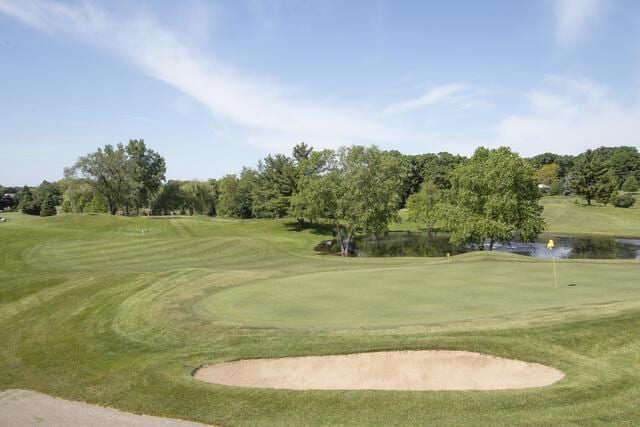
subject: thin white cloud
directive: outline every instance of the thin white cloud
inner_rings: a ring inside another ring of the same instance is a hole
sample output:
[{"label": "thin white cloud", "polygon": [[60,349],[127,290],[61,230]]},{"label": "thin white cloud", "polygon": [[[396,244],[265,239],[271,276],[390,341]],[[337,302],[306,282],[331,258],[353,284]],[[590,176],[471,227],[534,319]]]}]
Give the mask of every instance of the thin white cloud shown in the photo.
[{"label": "thin white cloud", "polygon": [[289,145],[304,140],[320,146],[333,146],[344,143],[414,141],[428,139],[427,133],[401,128],[380,120],[376,113],[363,108],[325,105],[294,97],[284,85],[240,72],[208,55],[193,49],[176,35],[145,16],[129,18],[115,17],[89,3],[64,4],[50,1],[26,0],[15,2],[0,0],[0,10],[30,26],[54,35],[61,34],[72,36],[115,53],[136,66],[148,75],[172,86],[206,106],[216,118],[230,121],[240,126],[248,141],[265,141],[261,145],[279,143]]},{"label": "thin white cloud", "polygon": [[640,104],[636,101],[632,106],[625,106],[615,100],[604,87],[587,79],[550,78],[542,89],[531,91],[527,96],[530,112],[518,115],[511,115],[503,119],[494,129],[497,137],[488,145],[497,146],[504,145],[512,147],[524,155],[531,155],[548,151],[564,153],[578,153],[587,148],[593,148],[605,145],[627,145],[640,147]]},{"label": "thin white cloud", "polygon": [[554,0],[553,5],[556,28],[556,35],[559,43],[563,46],[570,46],[576,43],[588,30],[591,25],[595,23],[603,10],[605,3],[601,0]]},{"label": "thin white cloud", "polygon": [[452,103],[460,103],[466,98],[459,95],[468,90],[468,85],[463,83],[451,83],[433,87],[423,95],[421,97],[393,104],[387,107],[382,113],[386,115],[405,113],[417,109],[439,103],[447,102]]}]

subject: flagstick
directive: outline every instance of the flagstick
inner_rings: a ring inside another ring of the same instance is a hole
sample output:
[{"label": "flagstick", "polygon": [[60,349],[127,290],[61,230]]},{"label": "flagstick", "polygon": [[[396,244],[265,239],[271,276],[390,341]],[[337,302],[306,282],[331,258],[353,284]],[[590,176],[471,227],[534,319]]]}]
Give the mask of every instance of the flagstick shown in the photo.
[{"label": "flagstick", "polygon": [[558,287],[556,270],[555,257],[553,257],[553,253],[552,252],[555,246],[553,239],[550,239],[547,244],[547,248],[551,253],[552,260],[553,264],[554,276],[555,288],[557,289]]}]

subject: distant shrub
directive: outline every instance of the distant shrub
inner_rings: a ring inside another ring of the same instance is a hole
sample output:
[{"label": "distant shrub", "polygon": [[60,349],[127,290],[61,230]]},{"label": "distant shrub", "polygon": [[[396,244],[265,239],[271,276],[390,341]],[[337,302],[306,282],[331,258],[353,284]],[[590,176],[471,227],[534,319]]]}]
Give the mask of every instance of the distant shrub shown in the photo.
[{"label": "distant shrub", "polygon": [[616,195],[613,200],[613,202],[614,206],[622,208],[628,208],[634,205],[635,201],[634,197],[631,194],[627,193],[623,193]]}]

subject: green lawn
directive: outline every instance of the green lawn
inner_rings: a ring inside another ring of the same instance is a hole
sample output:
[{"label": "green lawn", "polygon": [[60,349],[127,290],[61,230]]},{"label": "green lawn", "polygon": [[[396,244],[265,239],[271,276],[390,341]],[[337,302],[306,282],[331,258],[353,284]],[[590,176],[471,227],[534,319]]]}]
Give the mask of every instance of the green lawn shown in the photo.
[{"label": "green lawn", "polygon": [[604,206],[596,203],[592,206],[587,206],[583,200],[573,197],[551,196],[542,198],[542,204],[544,208],[544,216],[547,223],[547,231],[551,233],[614,235],[620,237],[640,237],[640,199],[636,196],[636,204],[631,208],[617,208],[610,205]]},{"label": "green lawn", "polygon": [[500,318],[504,324],[508,319],[519,319],[523,313],[550,314],[559,310],[566,314],[570,309],[589,305],[624,301],[628,304],[640,304],[640,287],[637,282],[639,270],[637,263],[558,261],[559,285],[556,290],[551,262],[521,261],[521,257],[488,253],[473,253],[453,258],[454,262],[427,262],[422,265],[397,268],[378,268],[345,272],[322,272],[258,281],[248,285],[229,288],[214,293],[197,304],[195,309],[211,318],[255,326],[338,328],[377,328],[412,325],[445,325],[452,322],[471,321],[477,323]]},{"label": "green lawn", "polygon": [[[180,418],[220,425],[391,425],[396,424],[465,425],[505,425],[522,424],[567,425],[637,424],[640,420],[640,308],[640,266],[637,261],[603,262],[558,262],[559,288],[555,290],[550,262],[495,254],[471,254],[451,259],[348,259],[314,254],[312,247],[327,236],[309,229],[299,233],[285,221],[239,221],[200,218],[131,218],[75,215],[41,218],[12,214],[0,228],[0,389],[23,388],[140,413]],[[567,376],[555,385],[540,389],[487,392],[299,391],[233,388],[202,383],[191,378],[191,371],[202,363],[245,358],[346,353],[388,349],[463,349],[542,363],[562,369]],[[625,220],[632,232],[635,218]]]}]

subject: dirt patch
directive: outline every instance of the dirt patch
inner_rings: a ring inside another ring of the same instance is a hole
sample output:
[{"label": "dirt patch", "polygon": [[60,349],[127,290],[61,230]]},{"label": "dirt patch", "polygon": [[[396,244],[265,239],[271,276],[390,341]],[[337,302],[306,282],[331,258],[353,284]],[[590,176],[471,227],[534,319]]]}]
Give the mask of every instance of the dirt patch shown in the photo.
[{"label": "dirt patch", "polygon": [[113,409],[85,403],[65,400],[32,391],[12,389],[0,392],[0,425],[16,427],[40,425],[53,426],[81,426],[96,427],[100,426],[147,427],[201,427],[205,425],[180,420],[149,416],[131,414]]},{"label": "dirt patch", "polygon": [[396,352],[378,352],[343,355],[280,358],[276,359],[256,359],[228,362],[202,367],[193,374],[195,378],[207,382],[232,386],[305,390],[494,390],[531,388],[546,386],[554,383],[565,377],[561,371],[540,364],[502,358],[465,351],[400,351]]}]

